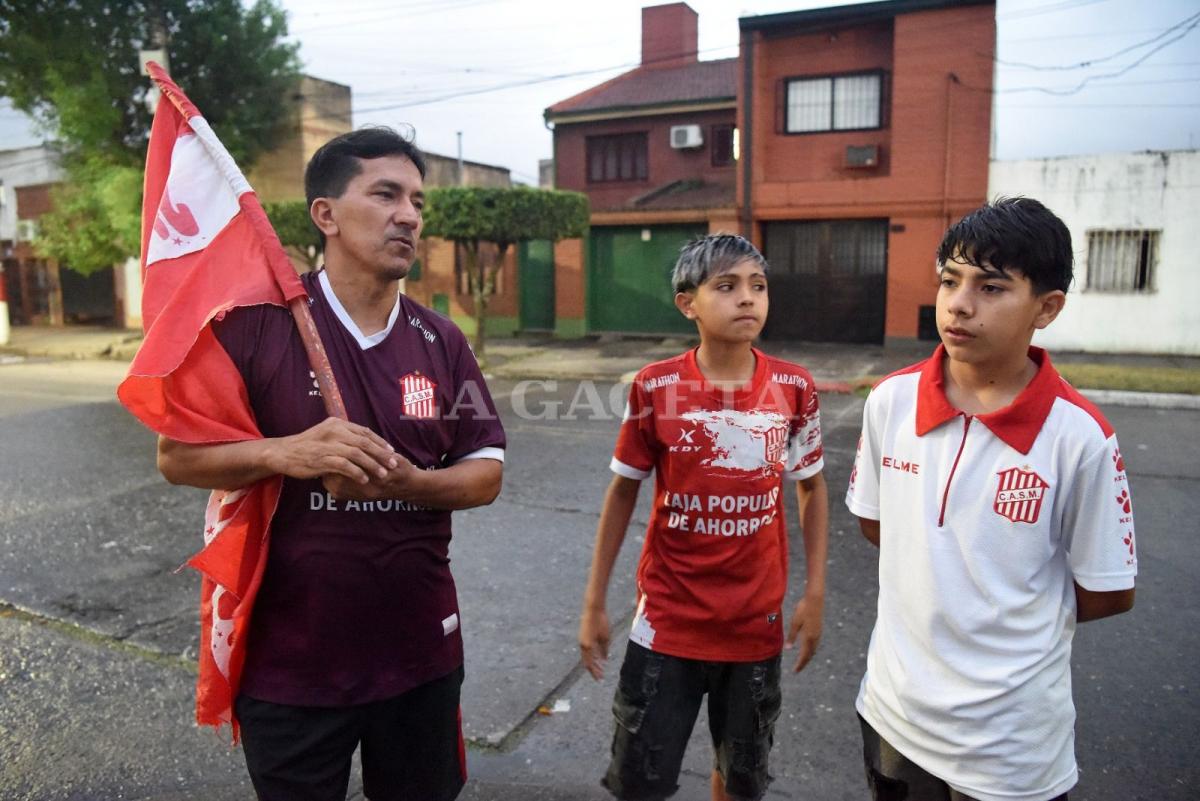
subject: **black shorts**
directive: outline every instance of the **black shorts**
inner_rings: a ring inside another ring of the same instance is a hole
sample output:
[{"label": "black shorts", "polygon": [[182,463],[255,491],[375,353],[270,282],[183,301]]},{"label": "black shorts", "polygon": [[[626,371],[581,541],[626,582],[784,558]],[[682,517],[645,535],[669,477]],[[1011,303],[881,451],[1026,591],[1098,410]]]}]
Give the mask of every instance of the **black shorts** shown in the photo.
[{"label": "black shorts", "polygon": [[[959,792],[906,758],[884,739],[859,715],[864,747],[864,762],[872,801],[976,801],[971,797]],[[1050,801],[1067,801],[1067,794],[1063,793]]]},{"label": "black shorts", "polygon": [[768,770],[768,757],[781,704],[780,657],[748,663],[698,661],[655,653],[630,641],[622,666],[612,710],[616,719],[610,767],[602,783],[618,798],[633,801],[663,799],[675,793],[682,761],[704,694],[708,695],[709,725],[714,747],[714,768],[723,779],[726,792],[731,798],[759,801],[771,780]]},{"label": "black shorts", "polygon": [[423,801],[450,801],[459,795],[467,775],[459,702],[463,670],[460,666],[456,671],[390,699],[347,707],[309,707],[274,704],[240,695],[236,703],[247,767],[257,795],[263,801],[345,801],[353,753],[360,745],[365,796],[372,801],[396,801],[416,799]]}]

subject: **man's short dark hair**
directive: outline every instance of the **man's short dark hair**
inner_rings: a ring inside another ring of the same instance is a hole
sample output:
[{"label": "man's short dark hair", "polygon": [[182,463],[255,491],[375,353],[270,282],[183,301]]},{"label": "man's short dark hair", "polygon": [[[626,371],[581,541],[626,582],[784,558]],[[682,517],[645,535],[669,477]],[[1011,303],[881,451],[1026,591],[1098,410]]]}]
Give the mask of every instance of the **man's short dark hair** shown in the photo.
[{"label": "man's short dark hair", "polygon": [[[363,170],[360,161],[391,156],[404,156],[412,162],[423,179],[427,171],[424,156],[414,143],[389,127],[381,126],[369,126],[340,135],[321,146],[310,159],[306,168],[304,181],[307,205],[311,208],[313,202],[320,197],[340,197],[345,191],[350,181]],[[325,234],[318,232],[322,246],[325,242]]]},{"label": "man's short dark hair", "polygon": [[996,198],[965,216],[946,232],[937,252],[938,268],[954,260],[989,271],[1005,273],[1016,271],[1027,277],[1038,294],[1054,290],[1067,291],[1073,279],[1073,252],[1070,233],[1063,221],[1036,199],[1024,197]]},{"label": "man's short dark hair", "polygon": [[718,233],[696,239],[683,246],[672,274],[672,285],[675,293],[691,291],[697,288],[712,276],[727,272],[743,261],[752,261],[765,273],[769,270],[766,260],[752,243],[740,236]]}]

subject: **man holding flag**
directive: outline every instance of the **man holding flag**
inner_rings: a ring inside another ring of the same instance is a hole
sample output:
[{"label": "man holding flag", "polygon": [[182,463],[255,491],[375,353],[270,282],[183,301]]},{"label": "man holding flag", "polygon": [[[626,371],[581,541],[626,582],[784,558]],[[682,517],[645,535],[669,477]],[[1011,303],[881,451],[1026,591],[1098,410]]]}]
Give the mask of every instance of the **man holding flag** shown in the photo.
[{"label": "man holding flag", "polygon": [[[331,140],[312,157],[304,177],[311,216],[324,242],[326,268],[299,281],[278,262],[279,247],[248,187],[199,114],[164,75],[156,75],[176,113],[169,127],[156,118],[148,163],[143,235],[148,325],[146,341],[118,394],[130,410],[159,433],[159,468],[170,482],[212,489],[203,551],[190,561],[205,574],[197,713],[200,723],[230,722],[242,736],[248,769],[261,799],[343,799],[354,749],[361,746],[365,795],[371,799],[454,799],[466,779],[458,700],[463,673],[457,598],[449,566],[450,511],[491,503],[500,490],[505,437],[486,387],[463,335],[450,322],[399,294],[399,282],[412,266],[422,225],[424,161],[416,147],[389,129],[363,129]],[[331,363],[348,420],[326,415],[329,386],[284,302],[306,305]],[[190,152],[197,139],[207,152]]]}]

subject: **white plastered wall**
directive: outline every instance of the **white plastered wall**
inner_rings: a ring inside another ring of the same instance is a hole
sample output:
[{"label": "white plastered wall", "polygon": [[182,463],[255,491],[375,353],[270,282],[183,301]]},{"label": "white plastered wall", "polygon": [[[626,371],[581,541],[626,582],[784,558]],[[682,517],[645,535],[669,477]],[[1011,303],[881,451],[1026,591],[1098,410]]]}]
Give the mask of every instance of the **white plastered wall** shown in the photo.
[{"label": "white plastered wall", "polygon": [[[1200,222],[1200,150],[1110,154],[1016,161],[992,161],[989,176],[989,197],[1022,195],[1039,199],[1064,220],[1072,234],[1076,279],[1063,312],[1051,326],[1035,335],[1034,343],[1055,350],[1200,355]],[[1086,291],[1087,231],[1096,229],[1120,230],[1147,229],[1160,231],[1152,292],[1119,294]]]}]

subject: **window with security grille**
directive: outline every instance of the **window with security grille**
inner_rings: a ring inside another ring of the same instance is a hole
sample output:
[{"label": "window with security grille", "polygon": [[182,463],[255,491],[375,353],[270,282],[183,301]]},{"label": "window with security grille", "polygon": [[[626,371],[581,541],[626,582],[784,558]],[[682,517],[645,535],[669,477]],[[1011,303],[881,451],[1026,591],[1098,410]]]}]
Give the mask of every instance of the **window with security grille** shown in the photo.
[{"label": "window with security grille", "polygon": [[1154,282],[1160,232],[1155,230],[1090,230],[1088,234],[1086,289],[1090,291],[1121,293],[1142,293],[1154,291]]},{"label": "window with security grille", "polygon": [[790,133],[874,129],[882,126],[882,75],[878,73],[846,75],[788,80],[786,91],[786,132]]}]

